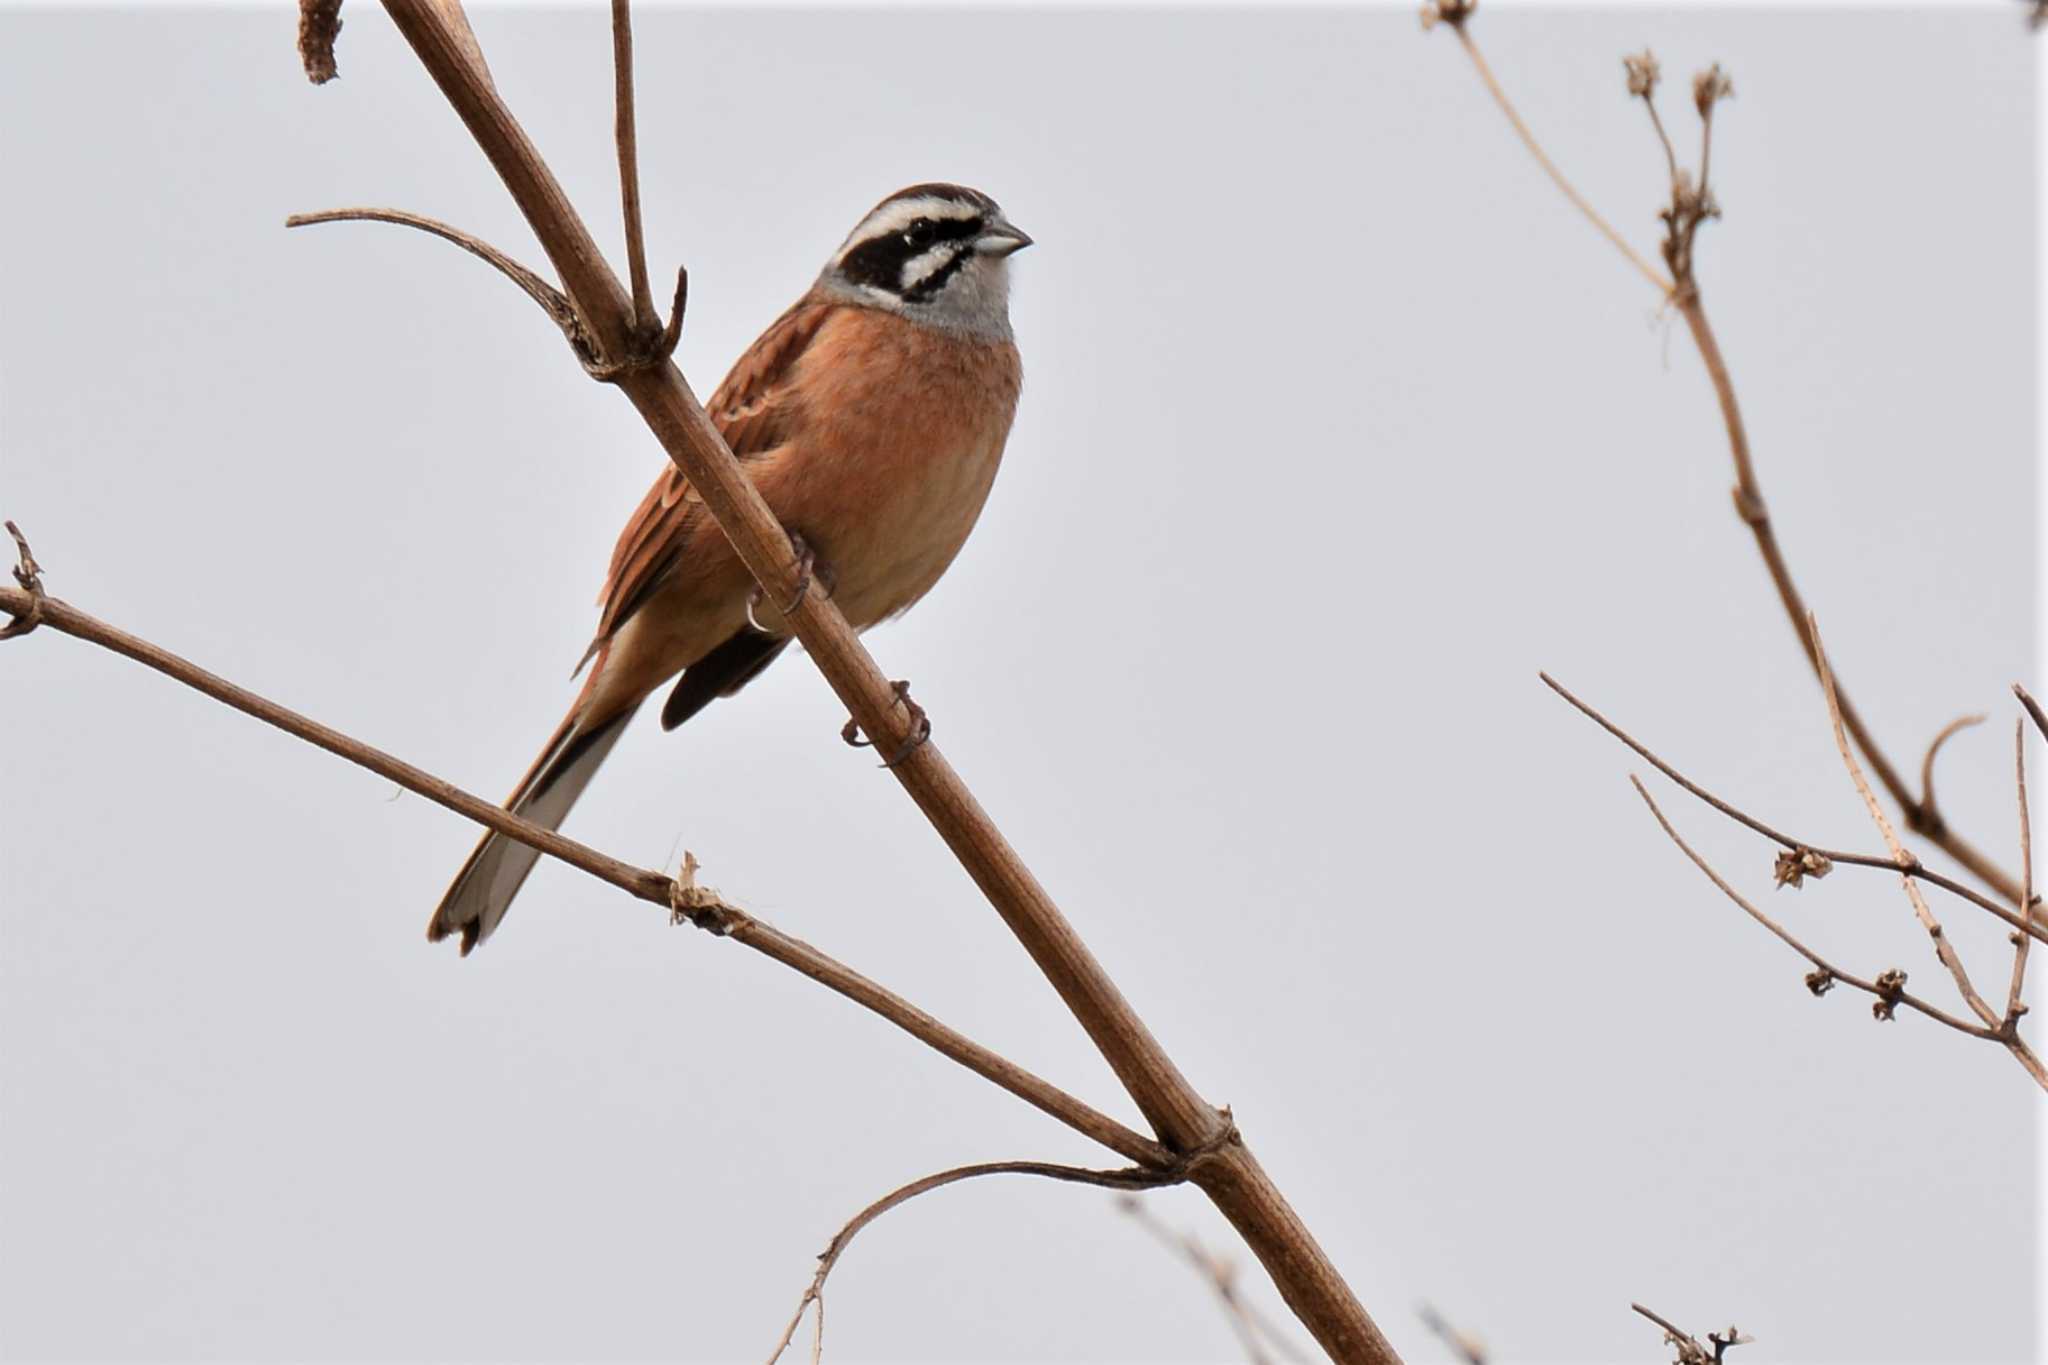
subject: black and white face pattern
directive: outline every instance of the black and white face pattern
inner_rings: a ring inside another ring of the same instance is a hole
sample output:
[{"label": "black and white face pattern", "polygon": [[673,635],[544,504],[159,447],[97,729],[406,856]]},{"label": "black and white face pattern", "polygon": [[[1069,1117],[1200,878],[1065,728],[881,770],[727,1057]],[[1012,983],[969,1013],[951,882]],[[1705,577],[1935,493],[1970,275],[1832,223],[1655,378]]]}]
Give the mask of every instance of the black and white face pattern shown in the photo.
[{"label": "black and white face pattern", "polygon": [[925,184],[908,188],[886,198],[861,221],[826,268],[825,279],[833,286],[866,302],[940,325],[1008,335],[1006,258],[1032,240],[1009,223],[993,200],[976,190],[951,184]]}]

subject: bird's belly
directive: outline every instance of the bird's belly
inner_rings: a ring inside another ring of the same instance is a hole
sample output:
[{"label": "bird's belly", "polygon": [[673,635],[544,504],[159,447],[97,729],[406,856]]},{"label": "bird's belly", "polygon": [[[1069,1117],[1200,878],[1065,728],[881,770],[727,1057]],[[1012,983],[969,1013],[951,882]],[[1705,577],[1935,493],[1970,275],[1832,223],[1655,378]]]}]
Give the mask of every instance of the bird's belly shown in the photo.
[{"label": "bird's belly", "polygon": [[834,574],[833,599],[855,629],[863,629],[907,609],[927,593],[959,553],[985,505],[1000,459],[1003,439],[999,436],[914,462],[916,467],[877,471],[876,496],[853,504],[867,507],[867,516],[842,522],[829,542],[816,546]]}]

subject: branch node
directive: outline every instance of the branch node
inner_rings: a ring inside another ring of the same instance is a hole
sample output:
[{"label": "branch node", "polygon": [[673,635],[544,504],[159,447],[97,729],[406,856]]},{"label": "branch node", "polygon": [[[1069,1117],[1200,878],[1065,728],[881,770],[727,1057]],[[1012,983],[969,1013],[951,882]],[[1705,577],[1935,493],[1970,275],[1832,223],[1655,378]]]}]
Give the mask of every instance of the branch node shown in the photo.
[{"label": "branch node", "polygon": [[743,912],[723,901],[716,891],[698,884],[697,875],[701,865],[692,853],[686,849],[680,874],[669,883],[671,925],[687,923],[719,937],[726,937],[746,922],[747,917]]},{"label": "branch node", "polygon": [[1769,515],[1760,495],[1751,493],[1739,485],[1731,490],[1736,513],[1743,522],[1753,528],[1762,528],[1769,524]]},{"label": "branch node", "polygon": [[17,547],[18,561],[12,571],[14,579],[29,599],[26,611],[18,616],[11,616],[9,625],[0,628],[0,640],[12,639],[30,633],[42,623],[45,593],[41,579],[41,567],[34,557],[24,535],[12,520],[4,522],[5,529]]}]

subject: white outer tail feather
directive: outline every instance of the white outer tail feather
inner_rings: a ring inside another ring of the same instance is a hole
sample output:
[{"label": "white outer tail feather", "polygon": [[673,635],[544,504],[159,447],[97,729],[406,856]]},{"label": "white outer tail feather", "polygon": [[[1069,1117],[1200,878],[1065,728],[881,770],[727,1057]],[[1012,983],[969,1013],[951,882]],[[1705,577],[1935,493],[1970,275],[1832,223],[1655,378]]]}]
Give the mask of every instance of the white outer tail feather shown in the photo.
[{"label": "white outer tail feather", "polygon": [[[490,937],[504,917],[521,886],[541,856],[539,851],[492,831],[480,842],[442,899],[429,926],[428,938],[435,941],[460,932],[464,955]],[[558,828],[624,731],[634,712],[629,710],[586,737],[573,723],[563,725],[507,805],[510,812],[552,831]],[[587,741],[564,766],[559,759],[578,740]]]}]

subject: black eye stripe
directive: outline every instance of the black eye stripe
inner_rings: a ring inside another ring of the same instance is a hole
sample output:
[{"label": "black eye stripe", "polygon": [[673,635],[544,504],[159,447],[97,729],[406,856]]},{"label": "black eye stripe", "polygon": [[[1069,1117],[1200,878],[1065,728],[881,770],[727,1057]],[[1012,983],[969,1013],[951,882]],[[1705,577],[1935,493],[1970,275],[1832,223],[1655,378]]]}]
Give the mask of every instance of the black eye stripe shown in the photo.
[{"label": "black eye stripe", "polygon": [[970,253],[962,250],[906,292],[903,281],[904,270],[910,261],[943,244],[969,242],[983,230],[985,220],[979,215],[971,217],[921,217],[899,228],[863,239],[846,252],[839,266],[839,273],[848,283],[886,290],[913,302],[930,298],[960,267]]}]

